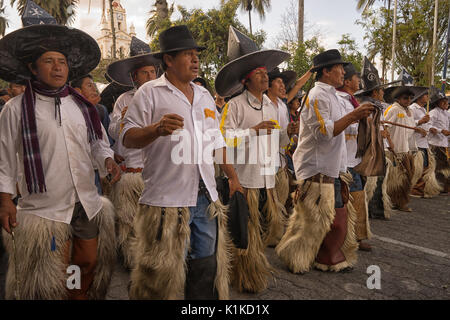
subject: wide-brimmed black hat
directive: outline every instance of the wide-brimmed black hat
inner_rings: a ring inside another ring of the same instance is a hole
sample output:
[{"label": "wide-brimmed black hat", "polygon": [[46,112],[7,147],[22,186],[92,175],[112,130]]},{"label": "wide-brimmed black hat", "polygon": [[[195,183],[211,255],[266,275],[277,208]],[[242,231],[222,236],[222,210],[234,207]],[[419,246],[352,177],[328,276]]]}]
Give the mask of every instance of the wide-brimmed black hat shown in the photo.
[{"label": "wide-brimmed black hat", "polygon": [[186,25],[181,25],[179,26],[175,26],[165,30],[159,35],[160,52],[153,54],[158,58],[162,60],[163,54],[173,52],[185,50],[196,49],[201,51],[207,48],[198,45],[192,35],[190,31]]},{"label": "wide-brimmed black hat", "polygon": [[439,101],[448,99],[445,95],[445,94],[441,92],[438,88],[434,87],[432,87],[430,91],[431,92],[430,97],[430,109],[433,109],[438,106],[437,105]]},{"label": "wide-brimmed black hat", "polygon": [[135,37],[133,37],[130,46],[130,57],[125,59],[120,60],[112,63],[108,66],[106,72],[109,78],[120,85],[125,86],[133,87],[134,85],[132,77],[132,73],[138,69],[145,66],[149,66],[153,65],[158,70],[161,63],[161,60],[155,57],[155,54],[152,54],[149,45]]},{"label": "wide-brimmed black hat", "polygon": [[316,72],[322,68],[332,66],[338,64],[343,64],[344,66],[348,64],[350,62],[347,62],[343,61],[340,52],[336,49],[331,49],[320,53],[313,58],[313,66],[311,70],[311,72]]},{"label": "wide-brimmed black hat", "polygon": [[295,81],[297,77],[297,73],[293,71],[289,70],[288,70],[281,72],[279,68],[277,66],[276,68],[268,73],[269,79],[269,86],[271,81],[277,78],[281,78],[283,81],[286,88],[286,89],[290,88]]},{"label": "wide-brimmed black hat", "polygon": [[[49,51],[58,51],[66,56],[69,68],[68,80],[72,80],[90,72],[97,66],[100,61],[101,55],[100,49],[96,41],[86,33],[80,30],[59,25],[56,25],[56,21],[44,10],[29,0],[27,3],[22,19],[24,25],[29,25],[13,32],[0,39],[0,78],[8,82],[23,83],[32,78],[32,74],[28,67],[28,64],[35,61],[42,54]],[[30,25],[34,23],[37,25]]]},{"label": "wide-brimmed black hat", "polygon": [[426,94],[429,94],[429,88],[427,87],[418,87],[418,90],[417,88],[416,93],[412,99],[412,103],[416,102],[418,99]]},{"label": "wide-brimmed black hat", "polygon": [[215,86],[216,92],[225,97],[234,95],[243,89],[244,86],[241,80],[253,70],[259,67],[265,67],[269,73],[282,62],[289,58],[290,54],[279,50],[259,50],[255,42],[232,26],[229,29],[228,50],[227,55],[231,61],[221,68],[218,73],[215,80]]}]

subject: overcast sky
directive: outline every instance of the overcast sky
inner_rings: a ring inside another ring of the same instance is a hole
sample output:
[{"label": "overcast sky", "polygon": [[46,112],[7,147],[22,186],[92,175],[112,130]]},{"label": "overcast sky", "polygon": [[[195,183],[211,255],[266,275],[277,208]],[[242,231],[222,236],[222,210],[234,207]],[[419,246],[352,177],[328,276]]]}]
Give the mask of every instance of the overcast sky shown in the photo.
[{"label": "overcast sky", "polygon": [[[356,0],[305,0],[305,17],[307,25],[319,30],[322,35],[322,44],[327,48],[335,48],[342,34],[349,33],[356,41],[360,49],[364,54],[363,32],[360,27],[355,25],[355,21],[360,17],[360,13],[356,11]],[[261,21],[256,13],[252,14],[253,30],[262,29],[267,32],[268,37],[264,46],[267,48],[275,46],[280,30],[283,17],[291,6],[290,2],[295,0],[272,0],[271,9],[267,12],[265,20]],[[89,0],[80,0],[77,10],[77,16],[73,27],[79,28],[96,38],[100,35],[101,0],[91,0],[91,8],[88,14],[88,6]],[[120,0],[121,4],[127,10],[127,21],[129,26],[132,21],[136,27],[137,37],[148,42],[145,30],[145,25],[153,0]],[[195,8],[209,9],[219,6],[221,0],[168,0],[168,4],[182,5],[190,9]],[[9,21],[8,33],[21,27],[21,22],[16,9],[9,6],[9,1],[5,1],[6,11]],[[238,9],[239,20],[248,28],[248,14]],[[179,16],[176,12],[175,18]]]}]

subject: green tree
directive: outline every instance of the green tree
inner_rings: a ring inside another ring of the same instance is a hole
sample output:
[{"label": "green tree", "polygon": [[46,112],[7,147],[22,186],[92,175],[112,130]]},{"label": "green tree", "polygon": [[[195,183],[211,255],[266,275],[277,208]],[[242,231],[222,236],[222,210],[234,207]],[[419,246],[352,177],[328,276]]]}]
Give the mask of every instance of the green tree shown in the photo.
[{"label": "green tree", "polygon": [[321,45],[318,37],[315,36],[303,42],[293,42],[283,45],[281,49],[288,52],[292,55],[288,61],[287,59],[287,69],[295,71],[299,76],[305,74],[312,66],[313,57],[322,52],[326,49]]},{"label": "green tree", "polygon": [[[167,27],[171,25],[187,25],[199,45],[207,48],[201,52],[200,57],[201,66],[200,76],[204,77],[209,83],[212,86],[216,74],[220,68],[228,62],[227,53],[227,47],[229,28],[230,25],[235,27],[244,33],[248,34],[247,30],[239,21],[237,17],[237,10],[239,6],[238,0],[232,1],[223,1],[219,8],[214,8],[205,12],[201,9],[195,9],[189,10],[181,6],[176,7],[182,16],[179,19],[170,23]],[[248,35],[261,47],[265,40],[266,36],[265,31],[259,31],[253,35]],[[150,45],[153,51],[159,51],[159,45],[158,36],[156,35]],[[157,31],[159,33],[166,28]]]},{"label": "green tree", "polygon": [[344,61],[350,62],[354,65],[357,70],[361,70],[362,66],[363,55],[361,53],[358,49],[356,42],[354,39],[350,38],[350,34],[343,34],[341,39],[337,43],[339,47],[339,50],[342,56]]},{"label": "green tree", "polygon": [[[434,0],[418,0],[414,1],[406,0],[398,0],[397,25],[396,59],[394,68],[399,72],[402,66],[412,75],[416,83],[422,85],[429,85],[429,80],[431,77],[431,59],[433,40],[433,29],[434,13]],[[386,19],[390,19],[391,12],[385,8],[380,8],[376,10],[368,10],[363,15],[363,20],[356,22],[364,27],[365,33],[364,39],[368,42],[369,59],[372,60],[377,54],[389,60],[391,59],[392,33],[392,29],[386,29]],[[435,58],[436,67],[436,71],[442,70],[444,61],[444,51],[446,43],[446,28],[442,27],[437,29],[437,41],[438,45]],[[449,3],[445,1],[440,1],[438,13],[438,26],[448,26],[448,21]],[[436,76],[436,81],[439,82],[439,76]]]},{"label": "green tree", "polygon": [[156,0],[153,8],[150,12],[150,16],[146,23],[146,29],[148,36],[153,37],[162,27],[167,26],[168,22],[170,25],[170,18],[174,10],[174,4],[169,8],[166,0]]},{"label": "green tree", "polygon": [[5,15],[5,10],[3,0],[0,0],[0,35],[3,36],[5,35],[6,29],[8,26],[8,21]]},{"label": "green tree", "polygon": [[[62,25],[70,25],[74,22],[76,15],[76,6],[80,0],[34,0],[35,3],[40,6],[56,19],[57,22]],[[18,11],[21,16],[24,12],[26,6],[27,0],[10,0],[11,8],[17,1]]]},{"label": "green tree", "polygon": [[271,0],[239,0],[240,5],[243,10],[248,12],[249,18],[249,22],[250,34],[253,34],[252,29],[251,16],[251,12],[252,10],[256,10],[262,20],[266,17],[265,16],[266,9],[270,9],[271,4]]}]

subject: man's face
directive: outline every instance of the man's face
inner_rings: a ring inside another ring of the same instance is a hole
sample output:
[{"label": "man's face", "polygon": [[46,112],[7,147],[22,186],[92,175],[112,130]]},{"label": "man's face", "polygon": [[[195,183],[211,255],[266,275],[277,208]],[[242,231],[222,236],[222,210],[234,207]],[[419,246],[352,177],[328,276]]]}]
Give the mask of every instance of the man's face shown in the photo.
[{"label": "man's face", "polygon": [[429,98],[429,95],[427,94],[424,95],[418,98],[416,102],[417,102],[417,104],[424,107],[427,103]]},{"label": "man's face", "polygon": [[181,51],[174,57],[166,54],[167,59],[165,60],[168,67],[181,81],[185,82],[189,82],[198,77],[199,67],[199,50],[195,49]]},{"label": "man's face", "polygon": [[87,77],[83,79],[80,90],[82,95],[90,102],[94,105],[96,105],[100,100],[100,96],[97,89],[96,85],[90,77]]},{"label": "man's face", "polygon": [[353,93],[354,93],[359,90],[360,82],[360,78],[358,75],[354,74],[351,78],[344,81],[345,82],[345,86],[349,88],[352,92]]},{"label": "man's face", "polygon": [[13,97],[17,96],[21,94],[25,91],[25,87],[26,86],[22,85],[11,83],[8,89],[9,94],[12,98]]},{"label": "man's face", "polygon": [[403,107],[405,108],[409,106],[411,104],[412,96],[410,94],[406,93],[404,93],[397,99],[399,104]]},{"label": "man's face", "polygon": [[444,110],[447,110],[449,105],[448,99],[441,99],[438,103],[438,107]]},{"label": "man's face", "polygon": [[345,71],[342,64],[338,64],[331,67],[333,68],[329,71],[325,69],[324,70],[324,74],[327,78],[330,84],[336,88],[342,87],[344,84],[344,79]]},{"label": "man's face", "polygon": [[247,82],[247,86],[250,91],[260,92],[264,92],[268,90],[269,79],[268,77],[267,70],[259,68],[254,72],[252,74],[248,80]]},{"label": "man's face", "polygon": [[268,92],[277,97],[281,99],[286,97],[286,91],[284,83],[282,79],[280,78],[274,78],[276,79],[272,80],[271,85],[268,90]]},{"label": "man's face", "polygon": [[156,69],[154,66],[145,66],[136,70],[133,80],[136,84],[139,87],[143,85],[145,83],[149,81],[153,80],[157,78],[157,74]]},{"label": "man's face", "polygon": [[48,51],[40,56],[35,62],[35,69],[30,65],[30,69],[33,74],[37,79],[39,81],[46,85],[51,89],[56,89],[60,88],[66,84],[68,77],[69,69],[66,58],[62,53],[53,51]]},{"label": "man's face", "polygon": [[294,98],[290,104],[289,107],[290,105],[290,110],[292,111],[296,111],[300,106],[300,102],[298,98]]}]

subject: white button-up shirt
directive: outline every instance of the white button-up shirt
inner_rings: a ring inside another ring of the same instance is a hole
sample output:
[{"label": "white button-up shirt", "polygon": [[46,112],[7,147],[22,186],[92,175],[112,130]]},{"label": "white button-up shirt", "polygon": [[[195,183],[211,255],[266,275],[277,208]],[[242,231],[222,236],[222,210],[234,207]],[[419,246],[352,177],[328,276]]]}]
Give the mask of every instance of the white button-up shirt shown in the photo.
[{"label": "white button-up shirt", "polygon": [[[359,123],[353,123],[345,129],[344,133],[345,133],[346,148],[347,154],[347,167],[353,168],[361,162],[361,158],[356,158],[357,146],[357,139]],[[342,105],[345,114],[351,113],[355,108],[350,100],[351,96],[348,92],[337,91],[337,93],[340,98]]]},{"label": "white button-up shirt", "polygon": [[[416,103],[411,104],[408,108],[412,111],[414,118],[416,127],[422,128],[423,129],[427,131],[429,131],[429,130],[431,126],[430,121],[426,123],[419,125],[418,123],[426,114],[426,108],[422,107]],[[417,147],[422,148],[429,148],[428,142],[428,138],[427,136],[423,137],[421,133],[414,132],[414,137],[416,141]]]},{"label": "white button-up shirt", "polygon": [[142,150],[138,149],[132,149],[124,147],[122,142],[119,138],[120,133],[123,126],[123,121],[122,112],[125,107],[129,107],[136,91],[136,89],[133,89],[124,93],[117,99],[110,117],[111,120],[109,128],[109,132],[112,138],[116,140],[115,147],[118,154],[124,158],[125,166],[128,168],[143,168],[143,161]]},{"label": "white button-up shirt", "polygon": [[[280,166],[279,159],[279,146],[289,142],[287,136],[282,136],[282,131],[275,129],[271,135],[265,135],[261,133],[257,136],[255,131],[249,129],[264,121],[278,120],[278,111],[273,105],[267,96],[263,95],[262,103],[246,89],[243,93],[230,100],[223,111],[221,121],[221,129],[226,138],[230,150],[234,151],[234,167],[242,186],[246,188],[274,188],[276,170]],[[234,139],[231,137],[239,137]]]},{"label": "white button-up shirt", "polygon": [[442,147],[448,147],[449,142],[448,137],[441,133],[442,130],[449,130],[449,119],[448,112],[438,107],[436,107],[430,111],[430,127],[434,128],[438,130],[438,134],[431,133],[428,135],[429,139],[428,141],[430,145]]},{"label": "white button-up shirt", "polygon": [[214,100],[205,88],[191,83],[194,93],[193,105],[191,105],[186,96],[163,76],[157,79],[147,82],[138,89],[123,120],[124,128],[120,136],[122,141],[125,134],[131,128],[144,128],[159,121],[165,114],[177,114],[184,118],[184,128],[178,132],[168,136],[160,137],[143,149],[144,166],[142,175],[145,185],[140,201],[141,204],[163,207],[195,207],[197,203],[200,176],[203,180],[213,201],[218,200],[218,195],[214,176],[213,151],[224,148],[225,143],[219,129],[218,116]]},{"label": "white button-up shirt", "polygon": [[[394,145],[394,151],[397,153],[405,153],[411,151],[416,151],[417,148],[414,136],[414,130],[392,125],[386,124],[392,141]],[[405,108],[401,106],[397,101],[394,104],[387,108],[384,114],[385,120],[391,122],[413,127],[417,126],[416,125],[413,115],[409,107]]]},{"label": "white button-up shirt", "polygon": [[[280,128],[280,132],[283,136],[287,136],[287,128],[290,122],[288,107],[286,105],[280,98],[277,98],[277,104],[274,104],[271,100],[271,103],[275,108],[278,112],[278,120],[277,118]],[[280,144],[280,163],[281,167],[285,167],[287,163],[285,158],[286,148],[288,144],[289,143],[283,144],[285,145]]]},{"label": "white button-up shirt", "polygon": [[94,164],[99,170],[102,176],[106,175],[105,159],[113,156],[106,133],[103,127],[103,139],[89,143],[86,123],[80,109],[71,96],[61,98],[61,127],[55,119],[55,103],[53,98],[36,94],[36,105],[35,110],[38,138],[47,192],[29,194],[24,173],[21,122],[22,113],[21,108],[23,94],[9,100],[0,116],[0,193],[16,194],[16,178],[20,176],[19,185],[21,196],[18,203],[18,212],[22,214],[33,214],[51,220],[69,224],[72,218],[75,202],[79,199],[90,220],[101,210],[102,203],[95,184]]},{"label": "white button-up shirt", "polygon": [[333,136],[334,126],[334,122],[342,118],[345,114],[335,88],[327,84],[317,81],[314,87],[310,92],[304,108],[300,116],[300,121],[299,142],[293,156],[293,161],[297,180],[303,180],[320,173],[333,178],[338,178],[340,172],[345,172],[347,159],[345,140],[345,135],[344,131],[335,137]]}]

